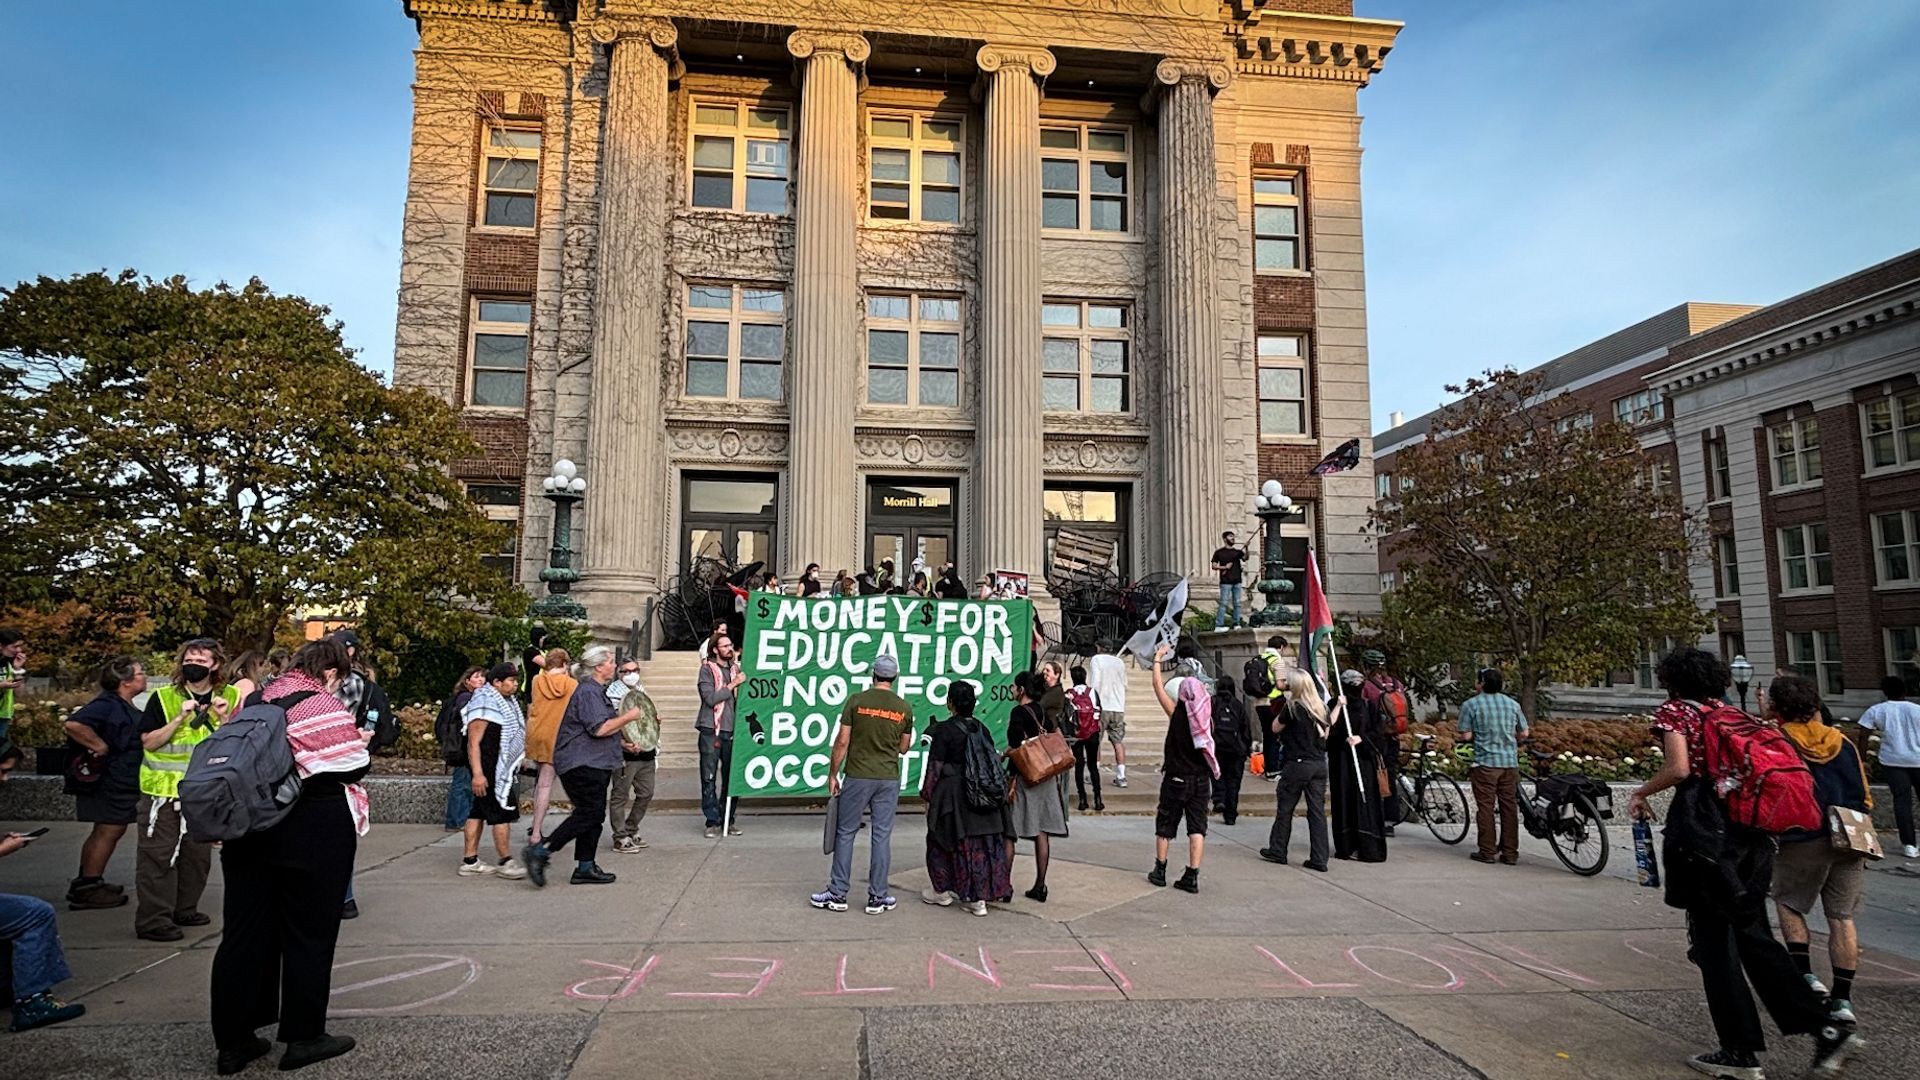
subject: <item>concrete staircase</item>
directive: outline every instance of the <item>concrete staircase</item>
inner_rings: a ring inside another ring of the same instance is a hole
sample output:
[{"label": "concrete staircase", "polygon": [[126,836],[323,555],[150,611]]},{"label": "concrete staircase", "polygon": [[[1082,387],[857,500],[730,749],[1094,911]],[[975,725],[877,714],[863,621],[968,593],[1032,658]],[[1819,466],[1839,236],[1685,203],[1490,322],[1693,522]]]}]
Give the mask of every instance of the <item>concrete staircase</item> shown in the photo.
[{"label": "concrete staircase", "polygon": [[[698,681],[700,660],[696,651],[660,651],[642,665],[642,682],[658,710],[661,726],[661,756],[659,762],[661,769],[698,768],[698,744],[694,721],[699,712]],[[1161,759],[1167,721],[1154,698],[1151,672],[1129,666],[1127,700],[1129,769],[1151,775]],[[1103,744],[1102,758],[1111,768],[1112,754]]]}]

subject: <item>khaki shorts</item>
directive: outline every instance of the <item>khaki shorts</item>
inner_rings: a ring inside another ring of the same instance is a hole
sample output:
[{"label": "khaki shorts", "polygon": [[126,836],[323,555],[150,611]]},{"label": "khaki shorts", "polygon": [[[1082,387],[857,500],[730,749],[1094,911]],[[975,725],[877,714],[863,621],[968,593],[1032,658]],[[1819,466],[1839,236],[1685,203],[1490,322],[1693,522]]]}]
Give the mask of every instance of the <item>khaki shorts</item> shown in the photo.
[{"label": "khaki shorts", "polygon": [[1827,840],[1823,839],[1782,843],[1775,858],[1771,894],[1779,904],[1803,916],[1810,914],[1817,899],[1825,917],[1830,920],[1851,920],[1859,906],[1864,892],[1866,858],[1833,850]]},{"label": "khaki shorts", "polygon": [[1126,722],[1124,713],[1119,711],[1102,711],[1102,729],[1110,742],[1124,742],[1126,731]]}]

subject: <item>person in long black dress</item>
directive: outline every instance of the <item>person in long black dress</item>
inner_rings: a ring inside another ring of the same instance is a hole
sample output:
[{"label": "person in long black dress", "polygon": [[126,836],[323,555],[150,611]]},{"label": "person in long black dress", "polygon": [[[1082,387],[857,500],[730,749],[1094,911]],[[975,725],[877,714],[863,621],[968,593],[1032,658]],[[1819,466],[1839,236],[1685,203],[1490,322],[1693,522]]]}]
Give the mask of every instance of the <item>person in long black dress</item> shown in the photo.
[{"label": "person in long black dress", "polygon": [[1358,672],[1350,670],[1342,674],[1344,704],[1329,737],[1331,818],[1332,841],[1335,858],[1377,863],[1386,859],[1384,805],[1377,782],[1379,759],[1375,746],[1384,721],[1378,708],[1366,700],[1363,690],[1364,677]]},{"label": "person in long black dress", "polygon": [[959,902],[973,915],[985,916],[987,901],[1006,902],[1012,898],[1011,812],[1004,800],[988,811],[975,808],[966,798],[966,766],[969,738],[983,736],[991,743],[991,735],[974,715],[977,695],[971,683],[955,682],[948,693],[949,718],[931,728],[927,816],[927,867],[932,887],[921,894],[925,903],[944,907]]}]

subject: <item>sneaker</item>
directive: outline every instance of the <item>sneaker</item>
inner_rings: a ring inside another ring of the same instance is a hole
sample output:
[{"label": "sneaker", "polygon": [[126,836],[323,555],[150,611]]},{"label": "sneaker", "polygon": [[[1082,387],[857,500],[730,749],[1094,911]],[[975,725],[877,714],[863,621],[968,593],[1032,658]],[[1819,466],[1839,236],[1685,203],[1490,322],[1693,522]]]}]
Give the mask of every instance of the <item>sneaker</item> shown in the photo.
[{"label": "sneaker", "polygon": [[1809,1071],[1811,1075],[1819,1077],[1831,1077],[1839,1075],[1851,1054],[1865,1047],[1866,1042],[1850,1029],[1829,1024],[1816,1034],[1816,1049]]},{"label": "sneaker", "polygon": [[983,917],[987,915],[987,903],[983,900],[975,900],[977,901],[966,902],[965,907],[969,914],[976,917]]},{"label": "sneaker", "polygon": [[703,834],[705,838],[711,839],[719,837],[719,826],[710,824],[705,826]]},{"label": "sneaker", "polygon": [[947,907],[955,903],[958,898],[956,893],[949,891],[938,891],[931,889],[921,890],[921,896],[923,903],[934,906]]},{"label": "sneaker", "polygon": [[897,904],[896,898],[891,895],[876,896],[869,894],[864,910],[868,915],[877,915],[893,910]]},{"label": "sneaker", "polygon": [[13,1003],[10,1031],[21,1032],[73,1020],[85,1014],[87,1008],[82,1004],[69,1004],[56,999],[48,992],[44,991]]},{"label": "sneaker", "polygon": [[99,910],[114,908],[127,904],[129,899],[123,890],[117,890],[102,882],[96,882],[86,885],[70,888],[67,897],[70,911]]},{"label": "sneaker", "polygon": [[458,872],[460,876],[490,876],[498,873],[498,867],[477,860],[470,863],[463,861]]},{"label": "sneaker", "polygon": [[596,864],[591,864],[586,867],[576,867],[570,878],[570,884],[578,885],[583,884],[611,884],[616,881],[617,875],[604,871]]},{"label": "sneaker", "polygon": [[1114,778],[1113,783],[1115,787],[1122,788],[1126,788],[1128,785],[1127,781],[1123,776]]},{"label": "sneaker", "polygon": [[1288,865],[1287,853],[1270,848],[1263,848],[1258,851],[1259,857],[1266,861],[1280,865]]},{"label": "sneaker", "polygon": [[281,1071],[291,1071],[350,1052],[356,1046],[354,1038],[344,1036],[322,1035],[317,1038],[289,1043],[278,1066]]},{"label": "sneaker", "polygon": [[1852,1025],[1858,1022],[1849,1000],[1835,998],[1828,1001],[1828,1020],[1833,1024]]},{"label": "sneaker", "polygon": [[341,916],[342,920],[355,919],[359,917],[359,911],[356,900],[352,899],[348,899],[342,904]]},{"label": "sneaker", "polygon": [[1920,845],[1914,845],[1910,844],[1903,847],[1903,856],[1908,859],[1920,859]]},{"label": "sneaker", "polygon": [[1474,851],[1469,856],[1472,861],[1489,865],[1496,864],[1497,860],[1495,856],[1478,851]]},{"label": "sneaker", "polygon": [[638,853],[641,849],[639,844],[631,837],[621,837],[613,844],[613,850],[618,853]]},{"label": "sneaker", "polygon": [[212,918],[204,912],[192,911],[184,914],[176,914],[171,917],[176,926],[191,928],[210,925]]},{"label": "sneaker", "polygon": [[1808,986],[1817,994],[1823,997],[1829,996],[1829,988],[1814,974],[1809,973],[1804,976]]},{"label": "sneaker", "polygon": [[1690,1068],[1707,1075],[1734,1080],[1764,1080],[1764,1074],[1752,1052],[1734,1052],[1721,1049],[1697,1055],[1687,1061]]},{"label": "sneaker", "polygon": [[743,836],[743,829],[737,824],[732,824],[727,829],[727,835],[734,837]]},{"label": "sneaker", "polygon": [[550,856],[543,845],[530,844],[523,848],[520,858],[526,869],[528,878],[536,887],[545,887],[547,880],[547,867]]},{"label": "sneaker", "polygon": [[517,860],[509,857],[493,868],[493,872],[500,878],[511,880],[520,880],[528,877],[528,868]]},{"label": "sneaker", "polygon": [[636,837],[631,838],[636,849],[643,850],[649,848],[650,846],[647,840],[641,837]]},{"label": "sneaker", "polygon": [[844,912],[848,910],[848,905],[844,896],[837,896],[829,892],[819,892],[811,895],[809,899],[812,907],[836,912]]}]

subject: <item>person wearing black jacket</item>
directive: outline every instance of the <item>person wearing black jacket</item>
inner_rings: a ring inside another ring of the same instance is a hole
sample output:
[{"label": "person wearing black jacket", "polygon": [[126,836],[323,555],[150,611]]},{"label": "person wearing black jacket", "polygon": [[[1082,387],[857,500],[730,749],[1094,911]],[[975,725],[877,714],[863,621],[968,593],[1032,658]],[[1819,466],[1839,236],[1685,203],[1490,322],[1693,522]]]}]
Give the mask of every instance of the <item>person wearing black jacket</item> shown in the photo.
[{"label": "person wearing black jacket", "polygon": [[447,831],[463,831],[473,802],[472,779],[462,727],[461,711],[475,692],[486,680],[486,669],[473,665],[467,669],[453,686],[436,719],[435,731],[444,764],[451,768],[451,777],[443,825]]},{"label": "person wearing black jacket", "polygon": [[1224,825],[1233,826],[1237,820],[1241,783],[1254,742],[1252,723],[1248,709],[1238,698],[1233,678],[1222,675],[1216,680],[1212,706],[1212,719],[1216,754],[1220,775],[1213,787],[1215,810],[1221,814]]},{"label": "person wearing black jacket", "polygon": [[1343,672],[1344,708],[1329,735],[1329,787],[1334,858],[1378,863],[1386,858],[1384,807],[1379,785],[1381,763],[1377,750],[1381,733],[1387,729],[1383,714],[1364,694],[1364,677],[1357,670]]}]

